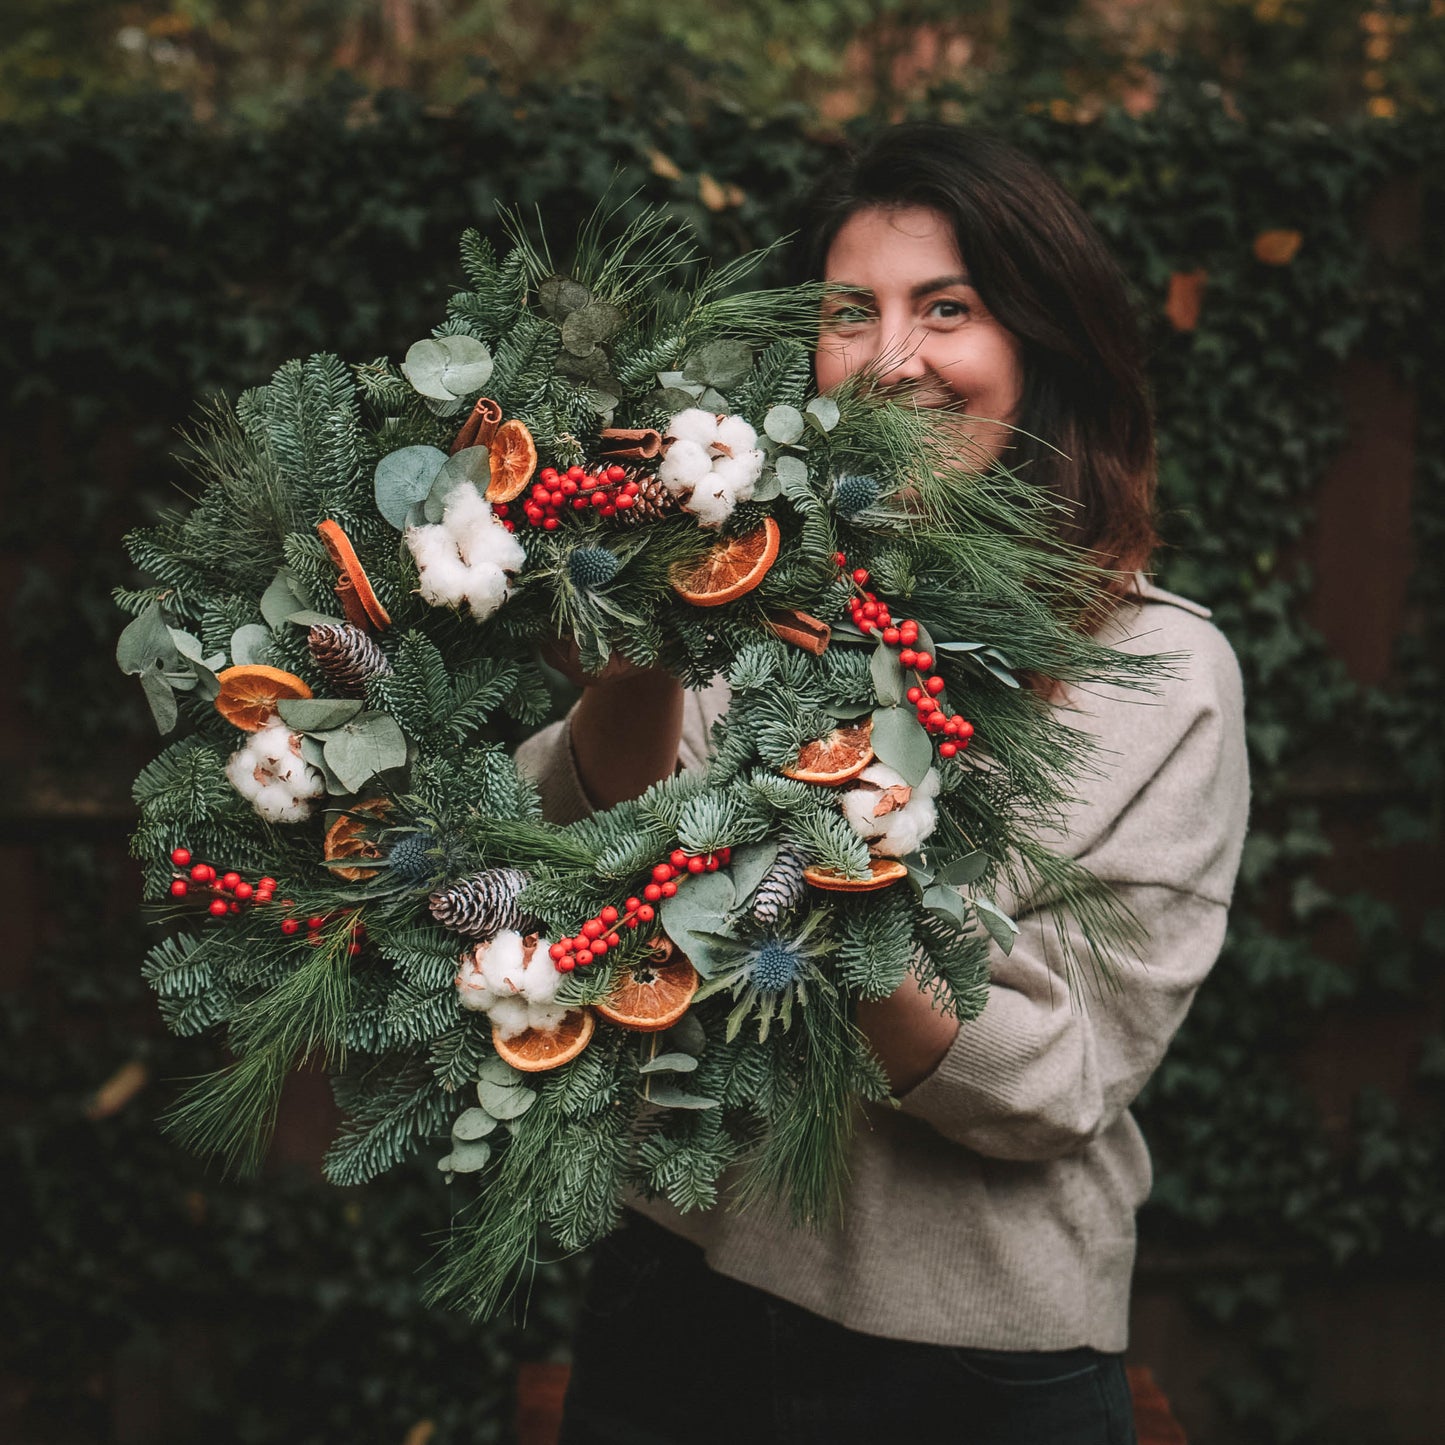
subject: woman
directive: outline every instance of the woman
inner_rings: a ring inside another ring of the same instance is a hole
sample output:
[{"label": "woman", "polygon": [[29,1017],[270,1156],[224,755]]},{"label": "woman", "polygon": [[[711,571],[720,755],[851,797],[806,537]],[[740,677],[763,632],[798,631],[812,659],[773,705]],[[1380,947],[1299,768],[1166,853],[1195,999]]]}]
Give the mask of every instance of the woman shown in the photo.
[{"label": "woman", "polygon": [[[814,1235],[757,1212],[680,1215],[665,1204],[637,1201],[630,1224],[600,1248],[578,1334],[564,1445],[606,1442],[965,1440],[976,1445],[1115,1445],[1135,1439],[1123,1363],[1136,1212],[1151,1187],[1148,1151],[1127,1108],[1154,1070],[1220,948],[1248,810],[1240,682],[1232,653],[1201,607],[1153,588],[1143,577],[1152,544],[1153,445],[1137,333],[1118,270],[1084,214],[1048,175],[1008,146],[949,127],[894,127],[823,186],[803,252],[811,273],[843,286],[816,357],[820,388],[863,368],[930,405],[950,406],[968,440],[1073,505],[1066,534],[1114,570],[1113,609],[1097,630],[1112,646],[1188,655],[1179,675],[1146,702],[1108,690],[1051,699],[1097,741],[1109,775],[1089,783],[1055,845],[1109,882],[1149,931],[1141,960],[1125,966],[1120,991],[1082,1005],[1067,995],[1048,907],[1014,899],[1022,933],[1009,957],[994,953],[990,999],[980,1019],[961,1028],[911,982],[857,1014],[893,1084],[898,1109],[869,1109],[855,1136],[845,1214],[836,1230]],[[518,753],[558,822],[622,800],[675,769],[704,766],[710,722],[728,706],[725,682],[685,696],[670,677],[612,661],[564,720],[530,739]]]}]

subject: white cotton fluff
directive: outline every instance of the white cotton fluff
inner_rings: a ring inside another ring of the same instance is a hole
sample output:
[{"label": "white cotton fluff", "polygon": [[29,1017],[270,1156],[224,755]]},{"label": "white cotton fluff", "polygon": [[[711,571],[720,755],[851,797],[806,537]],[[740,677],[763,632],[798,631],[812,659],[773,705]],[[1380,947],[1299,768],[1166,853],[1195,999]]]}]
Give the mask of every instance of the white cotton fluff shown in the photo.
[{"label": "white cotton fluff", "polygon": [[530,1028],[550,1031],[559,1027],[568,1010],[553,1001],[562,977],[549,955],[550,941],[535,934],[524,936],[512,930],[503,930],[490,940],[481,941],[462,955],[456,982],[460,1004],[466,1009],[486,1012],[504,1039],[510,1039]]},{"label": "white cotton fluff", "polygon": [[471,482],[460,483],[447,497],[441,522],[408,528],[404,538],[418,566],[421,597],[432,606],[469,607],[474,620],[482,622],[497,611],[509,595],[510,576],[522,567],[526,555],[521,543],[497,520],[490,505]]},{"label": "white cotton fluff", "polygon": [[701,408],[690,408],[675,415],[667,425],[667,436],[672,439],[658,472],[658,478],[705,527],[721,527],[738,503],[750,499],[765,462],[764,452],[757,447],[757,432],[743,417],[728,415],[720,417]]},{"label": "white cotton fluff", "polygon": [[863,771],[853,785],[843,793],[841,801],[847,821],[859,835],[869,840],[874,851],[885,856],[901,857],[915,850],[934,830],[937,820],[934,798],[939,794],[940,782],[937,771],[931,767],[920,786],[910,788],[900,774],[882,762],[875,762]]},{"label": "white cotton fluff", "polygon": [[324,775],[301,757],[302,738],[277,719],[251,735],[245,745],[229,758],[226,769],[227,777],[239,793],[250,801],[258,814],[271,823],[297,823],[309,816],[309,802],[325,792]]}]

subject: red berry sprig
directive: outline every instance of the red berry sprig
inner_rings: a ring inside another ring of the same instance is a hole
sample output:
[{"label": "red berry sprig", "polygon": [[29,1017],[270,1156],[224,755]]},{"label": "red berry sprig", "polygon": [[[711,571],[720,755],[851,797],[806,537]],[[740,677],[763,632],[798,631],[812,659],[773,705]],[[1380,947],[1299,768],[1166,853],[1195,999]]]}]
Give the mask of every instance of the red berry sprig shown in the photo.
[{"label": "red berry sprig", "polygon": [[519,509],[527,524],[548,531],[556,530],[564,513],[569,510],[580,511],[595,509],[601,517],[632,509],[640,489],[638,482],[630,478],[625,467],[613,464],[598,467],[592,472],[581,466],[572,466],[563,473],[552,467],[543,468],[525,498],[517,502],[496,504],[493,510],[508,531],[515,532],[517,523],[512,511]]},{"label": "red berry sprig", "polygon": [[[943,736],[938,749],[940,758],[949,759],[967,747],[974,733],[973,725],[959,713],[945,713],[940,698],[946,685],[942,677],[933,672],[935,660],[931,652],[916,649],[920,631],[918,622],[910,618],[895,623],[888,608],[866,586],[870,579],[868,571],[861,567],[852,570],[850,578],[856,591],[849,601],[851,620],[866,635],[878,634],[885,645],[898,648],[899,663],[917,679],[907,690],[906,698],[915,708],[918,721],[930,734]],[[847,570],[847,557],[840,551],[835,554],[835,561],[841,570]]]},{"label": "red berry sprig", "polygon": [[192,896],[193,888],[211,894],[206,910],[215,918],[240,913],[245,905],[259,905],[271,902],[277,885],[275,878],[263,877],[253,883],[244,879],[239,872],[230,869],[220,874],[211,864],[194,862],[191,850],[182,846],[171,851],[170,862],[177,871],[169,886],[170,897],[180,900]]},{"label": "red berry sprig", "polygon": [[651,922],[655,917],[655,904],[676,894],[679,882],[702,873],[714,871],[730,862],[731,848],[724,848],[716,853],[690,855],[681,849],[672,850],[667,861],[654,865],[641,897],[628,897],[622,909],[609,905],[583,923],[574,937],[565,937],[550,945],[549,954],[558,970],[565,973],[590,965],[622,943],[618,928],[634,929],[641,923]]}]

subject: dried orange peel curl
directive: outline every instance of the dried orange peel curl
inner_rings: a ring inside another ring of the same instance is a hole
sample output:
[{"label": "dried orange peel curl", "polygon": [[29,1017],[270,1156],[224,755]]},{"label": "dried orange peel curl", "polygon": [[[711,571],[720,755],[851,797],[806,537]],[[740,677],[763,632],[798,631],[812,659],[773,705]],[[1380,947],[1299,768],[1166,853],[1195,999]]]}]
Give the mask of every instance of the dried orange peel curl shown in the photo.
[{"label": "dried orange peel curl", "polygon": [[776,560],[780,545],[780,531],[775,519],[767,517],[760,526],[745,534],[722,541],[696,561],[674,566],[669,576],[674,591],[684,600],[696,606],[707,607],[723,605],[754,590],[762,581]]},{"label": "dried orange peel curl", "polygon": [[317,530],[332,562],[339,572],[335,589],[348,621],[365,630],[382,630],[391,625],[390,615],[378,598],[347,534],[334,520],[327,519],[317,524]]}]

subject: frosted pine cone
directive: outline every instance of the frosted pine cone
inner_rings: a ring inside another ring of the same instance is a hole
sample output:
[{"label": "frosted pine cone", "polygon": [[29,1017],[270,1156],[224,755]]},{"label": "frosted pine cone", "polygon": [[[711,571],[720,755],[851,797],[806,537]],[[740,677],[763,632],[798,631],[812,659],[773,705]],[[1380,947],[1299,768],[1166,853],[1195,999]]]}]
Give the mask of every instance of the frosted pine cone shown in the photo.
[{"label": "frosted pine cone", "polygon": [[754,895],[752,914],[755,921],[764,925],[771,925],[800,902],[805,892],[804,869],[807,863],[806,855],[795,844],[783,843]]},{"label": "frosted pine cone", "polygon": [[513,868],[500,867],[487,870],[448,886],[431,895],[429,905],[432,915],[441,925],[470,939],[491,938],[505,929],[522,933],[533,931],[540,925],[540,920],[517,905],[517,898],[530,880],[523,871]]},{"label": "frosted pine cone", "polygon": [[315,624],[308,632],[308,645],[314,659],[333,687],[344,696],[362,697],[367,679],[391,672],[391,664],[377,643],[360,628],[348,623],[334,624]]},{"label": "frosted pine cone", "polygon": [[640,476],[633,478],[639,482],[639,491],[635,494],[633,507],[616,512],[616,520],[631,526],[651,521],[682,509],[677,497],[653,475]]}]

